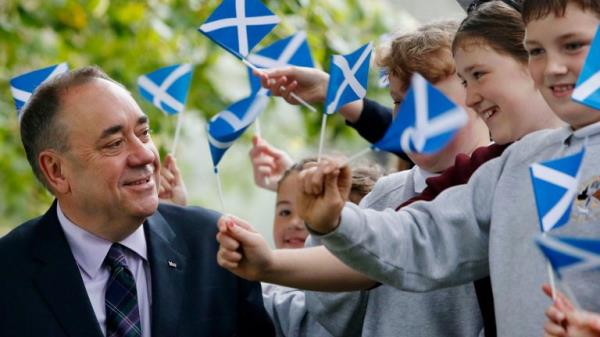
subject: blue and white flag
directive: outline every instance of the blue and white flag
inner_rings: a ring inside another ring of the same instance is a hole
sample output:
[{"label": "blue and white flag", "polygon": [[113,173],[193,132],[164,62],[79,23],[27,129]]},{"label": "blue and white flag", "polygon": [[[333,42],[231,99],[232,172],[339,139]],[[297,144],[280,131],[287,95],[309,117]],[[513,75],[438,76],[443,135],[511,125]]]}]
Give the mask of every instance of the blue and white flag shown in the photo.
[{"label": "blue and white flag", "polygon": [[468,116],[462,107],[453,102],[421,76],[415,73],[411,81],[411,86],[395,117],[394,121],[382,139],[372,146],[385,151],[395,152],[432,154],[442,149],[452,140],[454,136],[468,121]]},{"label": "blue and white flag", "polygon": [[589,51],[587,58],[572,95],[572,99],[577,102],[588,106],[596,110],[600,110],[600,29],[598,29]]},{"label": "blue and white flag", "polygon": [[155,71],[139,77],[137,82],[140,95],[145,99],[166,113],[172,115],[184,110],[186,101],[190,86],[193,70],[192,64],[177,64],[161,68]]},{"label": "blue and white flag", "polygon": [[279,17],[274,14],[258,0],[224,0],[198,29],[202,33],[240,59],[247,57],[250,52],[280,21]]},{"label": "blue and white flag", "polygon": [[566,272],[586,271],[596,269],[600,269],[600,240],[574,238],[545,235],[541,235],[536,238],[537,244],[548,260],[559,277]]},{"label": "blue and white flag", "polygon": [[36,88],[40,86],[44,82],[60,74],[68,72],[69,68],[67,63],[61,63],[49,67],[32,71],[13,77],[10,81],[11,90],[17,111],[17,115],[20,120],[20,114],[21,108],[25,105],[32,95]]},{"label": "blue and white flag", "polygon": [[[307,42],[305,32],[299,32],[291,36],[280,40],[254,53],[248,55],[247,60],[258,68],[270,69],[271,68],[278,68],[288,66],[314,67],[314,63],[312,57],[310,48]],[[252,93],[259,91],[264,95],[268,90],[261,87],[260,80],[252,74],[252,69],[248,69],[251,88]]]},{"label": "blue and white flag", "polygon": [[330,71],[330,77],[325,104],[326,109],[325,113],[330,115],[346,104],[364,98],[367,92],[369,65],[370,67],[370,58],[372,50],[372,44],[368,43],[352,53],[345,55],[333,55],[331,60]]},{"label": "blue and white flag", "polygon": [[266,108],[269,98],[265,95],[252,95],[231,105],[225,110],[220,112],[212,118],[208,125],[208,137],[210,149],[214,167],[216,168],[224,154],[241,135],[256,119],[262,111]]},{"label": "blue and white flag", "polygon": [[562,226],[568,223],[573,202],[576,195],[580,176],[580,166],[586,150],[582,147],[581,151],[571,155],[554,160],[531,164],[530,168],[531,178],[537,207],[539,220],[542,232],[546,232],[558,227]]}]

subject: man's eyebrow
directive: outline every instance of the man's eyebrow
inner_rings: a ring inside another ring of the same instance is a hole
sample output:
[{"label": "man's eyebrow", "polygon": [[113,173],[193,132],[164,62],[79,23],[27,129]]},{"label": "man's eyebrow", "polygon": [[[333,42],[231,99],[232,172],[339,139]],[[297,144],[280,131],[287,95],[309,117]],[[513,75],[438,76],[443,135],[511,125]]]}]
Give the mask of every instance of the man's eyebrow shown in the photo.
[{"label": "man's eyebrow", "polygon": [[[103,130],[101,134],[100,139],[104,139],[111,136],[112,135],[120,132],[123,130],[124,126],[119,124],[120,125],[115,125],[107,128]],[[149,120],[147,116],[143,115],[143,116],[139,117],[137,121],[137,125],[148,124]]]},{"label": "man's eyebrow", "polygon": [[138,117],[137,125],[145,124],[149,123],[149,118],[145,115]]},{"label": "man's eyebrow", "polygon": [[115,125],[113,126],[112,126],[103,130],[101,134],[100,139],[104,139],[109,137],[114,134],[118,133],[123,129],[123,125]]}]

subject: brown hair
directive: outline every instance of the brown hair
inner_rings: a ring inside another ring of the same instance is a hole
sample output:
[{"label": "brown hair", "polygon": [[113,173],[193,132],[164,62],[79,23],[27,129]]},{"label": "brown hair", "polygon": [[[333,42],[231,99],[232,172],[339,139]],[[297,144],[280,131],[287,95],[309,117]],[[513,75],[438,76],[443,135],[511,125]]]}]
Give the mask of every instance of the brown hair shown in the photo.
[{"label": "brown hair", "polygon": [[575,3],[584,11],[590,10],[600,17],[600,0],[523,0],[523,6],[522,19],[525,24],[529,23],[529,22],[541,19],[547,16],[551,13],[558,17],[564,16],[568,3]]},{"label": "brown hair", "polygon": [[436,83],[455,73],[455,65],[452,57],[451,46],[453,38],[458,26],[457,21],[441,21],[421,26],[415,31],[397,36],[389,45],[378,48],[376,62],[378,66],[386,68],[390,74],[396,76],[404,85],[403,90],[407,90],[413,73],[419,73],[432,83]]},{"label": "brown hair", "polygon": [[52,193],[39,165],[38,157],[41,152],[48,149],[53,149],[59,152],[65,152],[69,150],[67,126],[57,117],[61,109],[62,97],[70,88],[87,83],[96,78],[105,79],[117,83],[97,67],[86,67],[59,75],[45,82],[36,89],[30,99],[23,108],[22,118],[20,124],[21,139],[26,153],[27,158],[37,179]]},{"label": "brown hair", "polygon": [[382,169],[376,164],[366,165],[356,167],[352,171],[352,182],[351,193],[353,192],[359,194],[361,199],[369,193],[373,188],[378,179],[383,175]]},{"label": "brown hair", "polygon": [[492,2],[483,3],[470,12],[469,14],[463,21],[458,29],[452,45],[453,53],[459,48],[472,43],[483,43],[488,45],[499,53],[510,56],[525,64],[528,62],[528,54],[524,47],[523,43],[525,32],[525,27],[522,21],[520,13],[512,7],[501,1],[490,1]]}]

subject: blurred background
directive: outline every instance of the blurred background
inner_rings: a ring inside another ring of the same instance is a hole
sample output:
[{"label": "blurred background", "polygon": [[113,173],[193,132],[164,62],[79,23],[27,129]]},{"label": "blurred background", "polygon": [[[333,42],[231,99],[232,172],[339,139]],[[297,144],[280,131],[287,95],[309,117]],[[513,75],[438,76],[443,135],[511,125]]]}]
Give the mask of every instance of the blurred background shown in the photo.
[{"label": "blurred background", "polygon": [[[148,1],[102,0],[81,1],[67,0],[1,0],[0,5],[0,236],[19,224],[46,211],[53,199],[34,178],[21,145],[15,107],[11,96],[9,82],[10,78],[21,73],[67,61],[71,69],[93,64],[98,65],[111,76],[129,88],[143,109],[150,117],[154,140],[162,156],[171,148],[177,117],[170,117],[140,98],[135,85],[137,77],[161,67],[177,63],[193,63],[195,67],[181,137],[177,151],[178,162],[188,189],[190,204],[223,211],[220,205],[206,135],[206,121],[235,101],[248,95],[250,91],[245,67],[242,63],[196,31],[221,0],[152,0]],[[464,17],[464,13],[454,0],[326,0],[263,0],[264,4],[283,20],[260,44],[256,49],[301,30],[306,31],[315,62],[320,69],[328,70],[330,55],[350,52],[369,41],[379,45],[388,33],[411,29],[421,23],[437,19]],[[254,129],[252,125],[240,140],[226,153],[219,166],[223,187],[225,211],[249,220],[270,241],[276,194],[257,188],[254,184],[248,154]],[[279,98],[271,98],[269,106],[260,118],[262,136],[270,143],[288,152],[296,161],[317,152],[321,115],[289,104]],[[341,116],[329,117],[325,152],[351,155],[369,146],[351,129],[346,127]],[[389,106],[393,105],[385,88],[378,87],[379,70],[372,66],[367,96]],[[381,155],[364,159],[376,159],[387,168],[394,167],[394,158]]]}]

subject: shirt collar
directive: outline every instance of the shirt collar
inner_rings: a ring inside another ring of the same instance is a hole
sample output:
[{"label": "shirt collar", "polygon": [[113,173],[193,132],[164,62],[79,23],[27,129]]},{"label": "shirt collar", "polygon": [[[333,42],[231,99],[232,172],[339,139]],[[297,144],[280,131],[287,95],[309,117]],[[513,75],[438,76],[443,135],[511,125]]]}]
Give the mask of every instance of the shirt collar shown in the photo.
[{"label": "shirt collar", "polygon": [[437,173],[432,173],[421,168],[417,166],[415,166],[413,177],[414,189],[416,193],[421,193],[427,186],[426,179],[430,177],[440,175]]},{"label": "shirt collar", "polygon": [[[63,212],[58,202],[57,204],[57,212],[58,218],[72,252],[76,261],[79,266],[90,278],[94,278],[100,270],[103,262],[113,242],[101,238],[85,230],[68,219]],[[119,243],[135,253],[145,261],[147,261],[147,245],[144,233],[144,229],[141,224],[135,231]]]},{"label": "shirt collar", "polygon": [[584,139],[588,137],[600,134],[600,121],[595,123],[591,124],[574,131],[572,129],[569,125],[564,127],[565,136],[563,137],[564,143],[568,145],[572,140],[572,138]]}]

